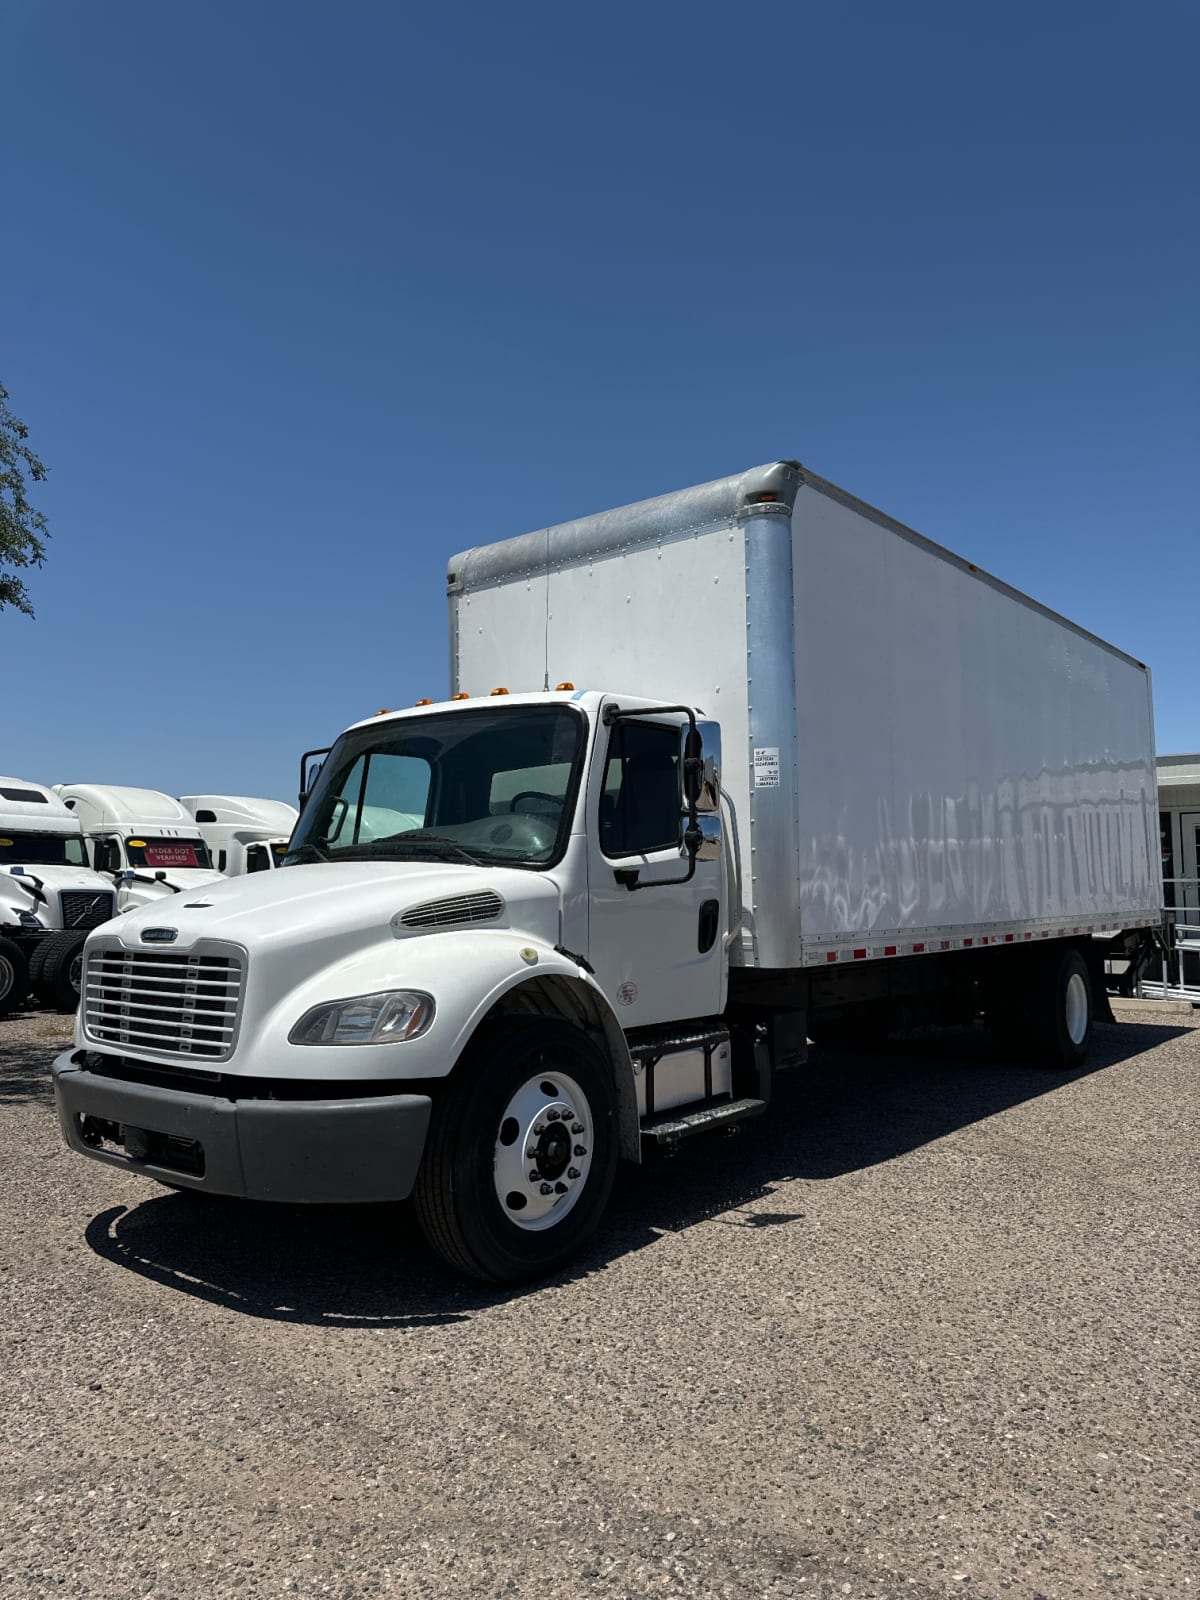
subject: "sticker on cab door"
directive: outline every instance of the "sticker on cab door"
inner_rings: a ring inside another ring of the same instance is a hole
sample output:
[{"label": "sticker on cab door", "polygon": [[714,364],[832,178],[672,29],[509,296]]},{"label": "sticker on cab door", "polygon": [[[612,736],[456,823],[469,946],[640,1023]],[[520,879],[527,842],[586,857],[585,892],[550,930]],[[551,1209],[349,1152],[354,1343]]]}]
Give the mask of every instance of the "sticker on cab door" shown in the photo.
[{"label": "sticker on cab door", "polygon": [[753,754],[754,788],[780,788],[780,760],[778,747],[754,747]]}]

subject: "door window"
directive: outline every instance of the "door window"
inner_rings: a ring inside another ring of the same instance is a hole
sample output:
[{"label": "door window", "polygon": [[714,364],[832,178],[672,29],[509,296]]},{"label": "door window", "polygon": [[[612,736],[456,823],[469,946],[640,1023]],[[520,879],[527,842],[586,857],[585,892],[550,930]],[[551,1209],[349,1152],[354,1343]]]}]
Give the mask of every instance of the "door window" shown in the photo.
[{"label": "door window", "polygon": [[680,736],[676,728],[654,724],[619,722],[612,732],[606,763],[600,815],[601,844],[606,856],[617,857],[678,848],[681,838],[682,801],[679,765]]},{"label": "door window", "polygon": [[266,846],[261,844],[251,844],[246,851],[246,872],[251,873],[271,869]]}]

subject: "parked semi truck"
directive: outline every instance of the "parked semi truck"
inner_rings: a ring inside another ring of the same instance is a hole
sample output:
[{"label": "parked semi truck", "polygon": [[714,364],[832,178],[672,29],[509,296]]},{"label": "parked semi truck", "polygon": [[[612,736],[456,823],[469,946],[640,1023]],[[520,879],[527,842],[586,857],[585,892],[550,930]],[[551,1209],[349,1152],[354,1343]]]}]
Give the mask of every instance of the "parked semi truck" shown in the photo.
[{"label": "parked semi truck", "polygon": [[212,866],[211,856],[194,818],[177,800],[161,792],[137,787],[90,784],[59,784],[53,789],[64,805],[81,822],[92,867],[117,885],[118,909],[123,911],[204,887],[223,878]]},{"label": "parked semi truck", "polygon": [[25,779],[0,776],[0,1017],[21,1006],[32,990],[44,1006],[73,1011],[78,1003],[83,946],[87,931],[109,920],[115,913],[115,892],[112,882],[89,868],[81,824],[51,789]]},{"label": "parked semi truck", "polygon": [[498,1283],[550,1271],[580,1246],[604,1214],[617,1162],[770,1112],[774,1074],[803,1065],[809,1037],[835,1045],[918,1025],[988,1019],[1019,1057],[1069,1069],[1084,1061],[1095,1016],[1107,1015],[1100,965],[1109,940],[1131,949],[1161,922],[1150,682],[1140,663],[796,464],[778,461],[722,480],[456,555],[449,566],[452,697],[352,725],[320,757],[283,869],[144,908],[89,936],[77,1038],[54,1068],[62,1131],[75,1151],[185,1189],[290,1201],[414,1201],[426,1237],[459,1270]]},{"label": "parked semi truck", "polygon": [[254,797],[223,795],[182,796],[179,802],[194,819],[217,870],[225,875],[232,876],[272,869],[282,864],[290,836],[298,814],[296,808],[284,802]]}]

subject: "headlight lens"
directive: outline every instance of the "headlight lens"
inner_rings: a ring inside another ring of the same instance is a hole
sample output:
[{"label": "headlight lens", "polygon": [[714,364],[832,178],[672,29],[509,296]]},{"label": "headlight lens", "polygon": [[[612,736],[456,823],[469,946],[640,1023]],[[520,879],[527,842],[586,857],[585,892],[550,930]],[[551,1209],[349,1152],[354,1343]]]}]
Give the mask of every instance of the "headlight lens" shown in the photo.
[{"label": "headlight lens", "polygon": [[305,1013],[289,1034],[289,1043],[309,1045],[336,1045],[399,1042],[416,1038],[427,1030],[434,1018],[435,1006],[432,996],[418,991],[386,991],[348,998],[316,1006]]}]

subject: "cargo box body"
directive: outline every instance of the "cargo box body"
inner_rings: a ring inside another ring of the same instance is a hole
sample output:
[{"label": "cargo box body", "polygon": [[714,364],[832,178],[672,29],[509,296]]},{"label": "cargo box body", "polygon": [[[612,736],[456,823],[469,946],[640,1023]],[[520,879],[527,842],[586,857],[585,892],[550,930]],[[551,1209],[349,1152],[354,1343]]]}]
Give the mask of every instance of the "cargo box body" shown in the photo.
[{"label": "cargo box body", "polygon": [[741,919],[730,960],[779,970],[1155,924],[1162,899],[1150,678],[1142,664],[794,463],[777,464],[464,553],[450,562],[451,674],[454,692],[554,688],[556,683],[691,704],[722,723],[727,854]]}]

